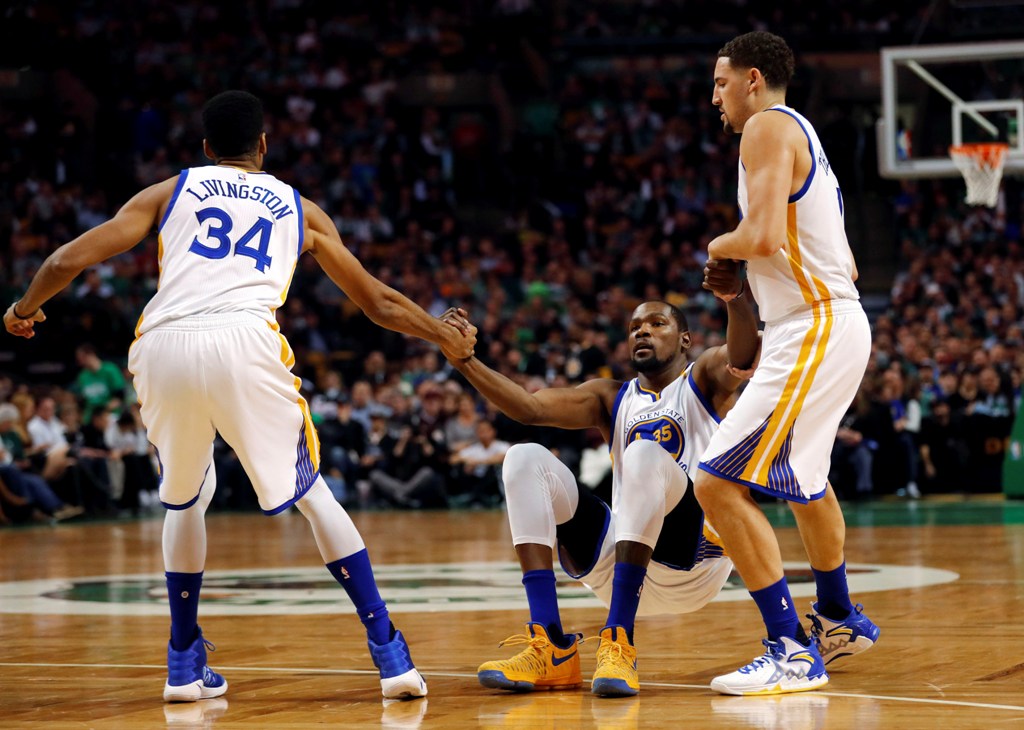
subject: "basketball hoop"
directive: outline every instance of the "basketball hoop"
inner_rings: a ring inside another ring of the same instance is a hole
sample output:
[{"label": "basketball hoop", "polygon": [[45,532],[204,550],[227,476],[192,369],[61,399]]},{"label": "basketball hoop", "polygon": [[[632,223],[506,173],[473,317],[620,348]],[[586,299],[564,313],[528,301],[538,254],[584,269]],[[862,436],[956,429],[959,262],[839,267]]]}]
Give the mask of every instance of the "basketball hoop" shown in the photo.
[{"label": "basketball hoop", "polygon": [[996,206],[1006,156],[1009,146],[1003,143],[975,143],[949,146],[949,154],[965,179],[967,191],[965,202],[971,205],[983,205],[991,208]]}]

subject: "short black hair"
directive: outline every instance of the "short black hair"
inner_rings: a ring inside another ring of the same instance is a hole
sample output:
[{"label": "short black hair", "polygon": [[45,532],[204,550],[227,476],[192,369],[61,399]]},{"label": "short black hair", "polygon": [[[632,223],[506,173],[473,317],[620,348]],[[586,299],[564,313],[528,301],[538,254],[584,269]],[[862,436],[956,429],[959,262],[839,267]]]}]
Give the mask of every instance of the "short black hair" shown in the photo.
[{"label": "short black hair", "polygon": [[255,96],[247,92],[238,90],[229,90],[221,93],[208,100],[202,110],[202,120],[204,137],[215,155],[221,158],[242,156],[253,153],[257,150],[260,136],[264,129],[263,108],[261,101]]},{"label": "short black hair", "polygon": [[688,331],[688,323],[684,314],[680,308],[666,301],[662,300],[659,302],[668,308],[677,325],[679,331],[684,332]]},{"label": "short black hair", "polygon": [[728,57],[733,67],[746,69],[757,68],[764,77],[768,87],[774,89],[785,89],[794,75],[795,61],[793,52],[784,39],[774,34],[764,31],[754,31],[739,36],[728,42],[718,53],[718,57]]}]

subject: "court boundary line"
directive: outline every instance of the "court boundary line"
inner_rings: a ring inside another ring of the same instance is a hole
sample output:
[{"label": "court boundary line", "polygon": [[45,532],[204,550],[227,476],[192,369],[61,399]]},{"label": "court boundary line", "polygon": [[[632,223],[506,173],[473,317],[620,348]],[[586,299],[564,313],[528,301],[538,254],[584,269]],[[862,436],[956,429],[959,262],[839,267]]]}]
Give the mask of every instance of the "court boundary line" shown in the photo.
[{"label": "court boundary line", "polygon": [[[1024,706],[1007,705],[953,700],[918,698],[912,697],[821,691],[809,693],[818,696],[938,705],[1024,712]],[[353,675],[378,675],[378,670],[286,667],[243,667],[218,665],[217,670],[224,672],[270,672],[300,674]],[[60,667],[101,669],[148,669],[166,671],[166,665],[90,663],[0,662],[0,667],[28,667],[55,668]],[[709,685],[658,682],[644,681],[644,686],[677,689],[691,689],[710,690]],[[455,672],[434,671],[419,665],[418,669],[428,678],[432,676],[451,678],[476,678],[475,674]]]}]

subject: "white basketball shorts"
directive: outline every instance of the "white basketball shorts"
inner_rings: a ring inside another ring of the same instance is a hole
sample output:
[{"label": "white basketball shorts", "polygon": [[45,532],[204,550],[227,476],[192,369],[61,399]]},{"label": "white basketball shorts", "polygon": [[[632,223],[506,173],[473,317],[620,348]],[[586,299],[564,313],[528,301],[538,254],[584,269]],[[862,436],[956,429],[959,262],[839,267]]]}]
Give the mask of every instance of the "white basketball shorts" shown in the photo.
[{"label": "white basketball shorts", "polygon": [[157,448],[161,471],[160,499],[168,509],[186,509],[198,499],[208,469],[212,469],[213,444],[216,431],[232,447],[254,486],[262,509],[268,514],[280,513],[303,495],[314,482],[319,472],[319,444],[306,401],[297,392],[301,381],[290,371],[295,359],[291,349],[275,324],[253,314],[229,314],[191,317],[167,323],[142,335],[130,348],[129,365],[141,403],[141,412],[150,440]]},{"label": "white basketball shorts", "polygon": [[767,325],[763,333],[761,358],[754,375],[713,436],[698,467],[717,476],[792,502],[806,503],[825,495],[832,448],[840,423],[857,392],[866,369],[871,347],[870,325],[861,305],[857,300],[830,300],[815,302],[811,308]]}]

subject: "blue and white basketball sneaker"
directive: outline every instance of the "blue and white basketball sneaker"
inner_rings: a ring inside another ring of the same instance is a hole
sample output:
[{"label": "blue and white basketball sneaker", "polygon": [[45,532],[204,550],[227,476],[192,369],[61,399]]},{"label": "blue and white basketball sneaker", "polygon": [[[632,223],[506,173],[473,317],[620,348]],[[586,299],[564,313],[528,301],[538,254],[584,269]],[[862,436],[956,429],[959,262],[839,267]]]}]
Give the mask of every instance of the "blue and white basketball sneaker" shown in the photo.
[{"label": "blue and white basketball sneaker", "polygon": [[426,683],[413,664],[409,649],[401,632],[396,630],[390,642],[383,644],[376,644],[370,638],[367,643],[375,666],[380,670],[380,678],[383,697],[387,699],[412,699],[427,696]]},{"label": "blue and white basketball sneaker", "polygon": [[828,665],[835,661],[847,658],[871,648],[878,640],[881,629],[864,614],[862,604],[857,604],[847,617],[840,621],[832,620],[818,612],[818,603],[812,603],[813,613],[806,616],[812,621],[811,633],[816,641],[825,664]]},{"label": "blue and white basketball sneaker", "polygon": [[755,659],[749,664],[729,674],[716,677],[711,683],[711,689],[723,694],[734,695],[773,695],[817,689],[828,683],[829,677],[816,644],[813,639],[808,647],[788,637],[782,637],[777,641],[763,640],[766,650],[765,654]]},{"label": "blue and white basketball sneaker", "polygon": [[165,702],[194,702],[198,700],[218,697],[226,693],[228,684],[226,680],[207,666],[207,648],[211,651],[215,651],[215,647],[203,637],[201,630],[197,630],[197,637],[187,649],[180,651],[173,649],[169,641],[167,658],[168,678],[164,688],[163,697]]}]

